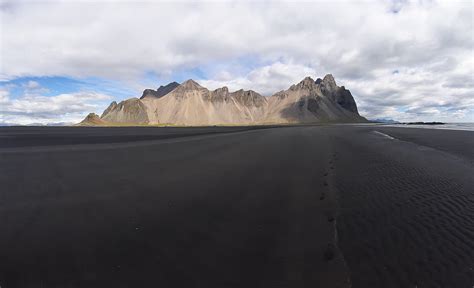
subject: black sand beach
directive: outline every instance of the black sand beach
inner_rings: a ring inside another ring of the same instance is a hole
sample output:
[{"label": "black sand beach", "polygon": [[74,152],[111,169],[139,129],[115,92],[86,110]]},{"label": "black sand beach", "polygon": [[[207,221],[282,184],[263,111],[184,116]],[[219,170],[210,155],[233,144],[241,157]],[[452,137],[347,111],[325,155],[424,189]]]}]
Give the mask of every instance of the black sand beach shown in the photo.
[{"label": "black sand beach", "polygon": [[356,125],[331,125],[331,126],[164,128],[0,127],[0,284],[1,288],[20,287],[351,287],[473,287],[474,281],[474,132]]}]

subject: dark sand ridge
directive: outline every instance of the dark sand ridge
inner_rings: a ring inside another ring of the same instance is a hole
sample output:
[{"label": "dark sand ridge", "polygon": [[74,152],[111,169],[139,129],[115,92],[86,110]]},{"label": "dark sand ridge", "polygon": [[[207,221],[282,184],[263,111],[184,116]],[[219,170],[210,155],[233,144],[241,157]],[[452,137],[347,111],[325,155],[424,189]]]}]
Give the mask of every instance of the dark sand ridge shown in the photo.
[{"label": "dark sand ridge", "polygon": [[[335,135],[335,148],[339,153],[336,161],[337,173],[335,180],[341,208],[338,220],[339,242],[351,270],[351,276],[355,287],[471,287],[474,283],[474,198],[473,164],[474,132],[432,130],[395,128],[376,128],[375,130],[397,138],[394,140],[374,134],[361,137],[357,134],[370,132],[353,129],[340,129],[344,136]],[[431,146],[424,146],[415,143],[423,143]],[[458,143],[463,143],[463,149]]]},{"label": "dark sand ridge", "polygon": [[[109,144],[112,149],[92,150],[94,140],[83,140],[85,150],[52,149],[34,153],[36,147],[22,147],[12,154],[11,138],[8,145],[0,145],[0,171],[0,216],[2,227],[0,239],[0,285],[7,287],[105,287],[344,287],[349,269],[354,287],[471,287],[474,283],[474,222],[474,209],[472,152],[474,133],[468,132],[420,129],[419,134],[412,134],[414,129],[346,126],[309,126],[255,130],[187,137],[173,143],[157,138],[145,145],[127,146]],[[128,135],[126,141],[140,140],[139,134],[170,134],[168,128],[151,128],[145,133],[135,128],[92,128],[104,137],[119,131]],[[347,262],[347,268],[336,248],[332,250],[334,235],[332,216],[336,216],[340,247]],[[375,130],[411,142],[392,140],[372,132]],[[53,142],[39,137],[37,143],[50,146]],[[1,136],[20,130],[0,129]],[[438,140],[449,134],[453,141]],[[339,204],[334,201],[332,192],[337,192]],[[104,144],[116,138],[97,141]],[[78,128],[63,128],[65,133]],[[0,137],[1,144],[8,137]]]}]

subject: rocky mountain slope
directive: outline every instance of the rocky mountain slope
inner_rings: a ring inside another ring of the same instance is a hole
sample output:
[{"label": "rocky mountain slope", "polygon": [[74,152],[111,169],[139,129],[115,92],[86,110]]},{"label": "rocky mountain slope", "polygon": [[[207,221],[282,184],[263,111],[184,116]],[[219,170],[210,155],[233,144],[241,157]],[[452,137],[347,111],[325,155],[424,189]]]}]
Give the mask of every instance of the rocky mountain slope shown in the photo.
[{"label": "rocky mountain slope", "polygon": [[144,90],[142,96],[139,98],[142,99],[146,97],[152,97],[159,98],[167,94],[179,86],[179,83],[175,82],[171,82],[165,86],[160,86],[157,90],[147,89]]},{"label": "rocky mountain slope", "polygon": [[98,126],[107,124],[107,122],[101,119],[97,114],[93,113],[89,113],[84,120],[77,124],[79,126],[91,126],[96,125]]},{"label": "rocky mountain slope", "polygon": [[[192,80],[188,80],[181,84],[173,82],[156,90],[146,89],[141,98],[132,98],[118,103],[112,102],[99,119],[105,123],[150,124],[203,125],[221,125],[240,124],[244,125],[259,124],[328,122],[366,122],[367,120],[359,115],[356,104],[349,90],[342,87],[337,86],[333,76],[329,74],[322,79],[314,80],[308,77],[286,90],[278,92],[270,97],[265,97],[252,90],[240,90],[230,93],[228,88],[224,87],[211,91]],[[89,125],[100,125],[95,117]],[[89,123],[87,118],[80,123],[85,126]]]},{"label": "rocky mountain slope", "polygon": [[367,120],[359,115],[356,104],[349,90],[346,90],[344,86],[338,87],[332,75],[328,74],[322,79],[319,78],[315,81],[309,77],[303,79],[300,83],[291,86],[288,90],[280,91],[269,98],[269,104],[265,120],[268,122],[287,123],[334,122],[364,122]]}]

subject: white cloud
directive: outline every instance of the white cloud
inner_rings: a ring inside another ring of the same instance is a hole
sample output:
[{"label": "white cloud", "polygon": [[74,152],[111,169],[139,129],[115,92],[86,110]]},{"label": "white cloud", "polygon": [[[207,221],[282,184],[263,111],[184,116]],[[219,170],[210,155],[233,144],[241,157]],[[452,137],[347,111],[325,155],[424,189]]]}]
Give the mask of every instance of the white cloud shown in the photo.
[{"label": "white cloud", "polygon": [[225,61],[232,58],[252,54],[270,61],[285,59],[315,67],[320,67],[329,72],[349,77],[369,77],[373,70],[382,67],[402,65],[415,65],[445,57],[448,50],[461,51],[472,48],[473,39],[467,31],[472,31],[472,6],[468,3],[422,5],[418,4],[405,4],[397,14],[387,12],[389,6],[383,2],[334,3],[330,2],[313,3],[309,2],[291,3],[154,3],[117,3],[101,2],[73,3],[65,1],[11,4],[12,8],[1,10],[4,36],[2,45],[3,65],[2,71],[6,76],[37,75],[55,75],[121,77],[128,78],[147,71],[161,73],[181,67],[196,67],[211,61]]},{"label": "white cloud", "polygon": [[50,91],[48,88],[44,87],[41,86],[39,82],[31,80],[29,80],[21,85],[24,89],[24,94],[27,95],[38,95],[50,92]]},{"label": "white cloud", "polygon": [[371,118],[391,118],[403,121],[428,121],[436,120],[450,122],[474,121],[474,97],[472,83],[472,76],[461,80],[421,68],[414,68],[410,69],[401,69],[395,74],[388,71],[378,73],[374,79],[360,81],[347,79],[344,84],[350,88],[356,99],[362,113]]},{"label": "white cloud", "polygon": [[6,105],[9,101],[9,92],[6,90],[0,88],[0,105]]},{"label": "white cloud", "polygon": [[[200,82],[212,88],[226,84],[232,89],[245,88],[268,94],[283,89],[307,76],[320,77],[332,72],[338,82],[351,89],[363,111],[370,117],[386,113],[402,118],[431,117],[443,115],[472,115],[469,99],[474,97],[473,28],[473,7],[470,1],[338,1],[275,2],[269,1],[254,3],[249,1],[220,3],[141,1],[42,1],[38,3],[19,1],[3,1],[0,10],[2,29],[0,61],[0,79],[9,79],[21,76],[61,75],[75,77],[104,77],[110,79],[139,79],[145,72],[153,72],[159,75],[172,75],[177,71],[229,63],[249,56],[256,59],[256,63],[250,63],[248,69],[238,69],[229,64],[220,70],[205,71],[209,80]],[[427,105],[431,110],[410,109]]]},{"label": "white cloud", "polygon": [[38,95],[27,95],[17,99],[10,98],[9,91],[4,88],[0,88],[0,124],[3,123],[25,124],[36,123],[46,124],[56,122],[61,122],[76,123],[83,119],[86,114],[101,109],[105,103],[111,99],[111,96],[92,92],[82,92],[67,94],[62,94],[50,97]]},{"label": "white cloud", "polygon": [[40,84],[38,82],[30,80],[31,81],[29,81],[23,85],[28,89],[36,89],[40,87]]},{"label": "white cloud", "polygon": [[316,75],[315,69],[306,66],[293,64],[283,63],[278,61],[270,65],[260,67],[243,76],[232,76],[229,71],[224,71],[212,80],[198,80],[199,83],[210,89],[215,89],[223,86],[227,86],[232,90],[244,89],[249,90],[253,90],[266,96],[270,96],[277,91],[286,89],[293,84],[301,81],[304,77],[309,76]]}]

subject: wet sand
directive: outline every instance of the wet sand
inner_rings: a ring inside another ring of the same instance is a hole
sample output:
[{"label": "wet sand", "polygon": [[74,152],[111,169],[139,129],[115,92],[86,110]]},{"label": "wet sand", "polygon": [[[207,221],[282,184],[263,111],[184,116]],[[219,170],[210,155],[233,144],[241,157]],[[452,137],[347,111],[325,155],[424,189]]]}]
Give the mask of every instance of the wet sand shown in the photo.
[{"label": "wet sand", "polygon": [[474,132],[395,128],[375,126],[338,126],[268,127],[228,127],[186,128],[55,128],[0,128],[0,223],[0,287],[351,287],[471,287],[474,283],[474,171],[473,162]]}]

